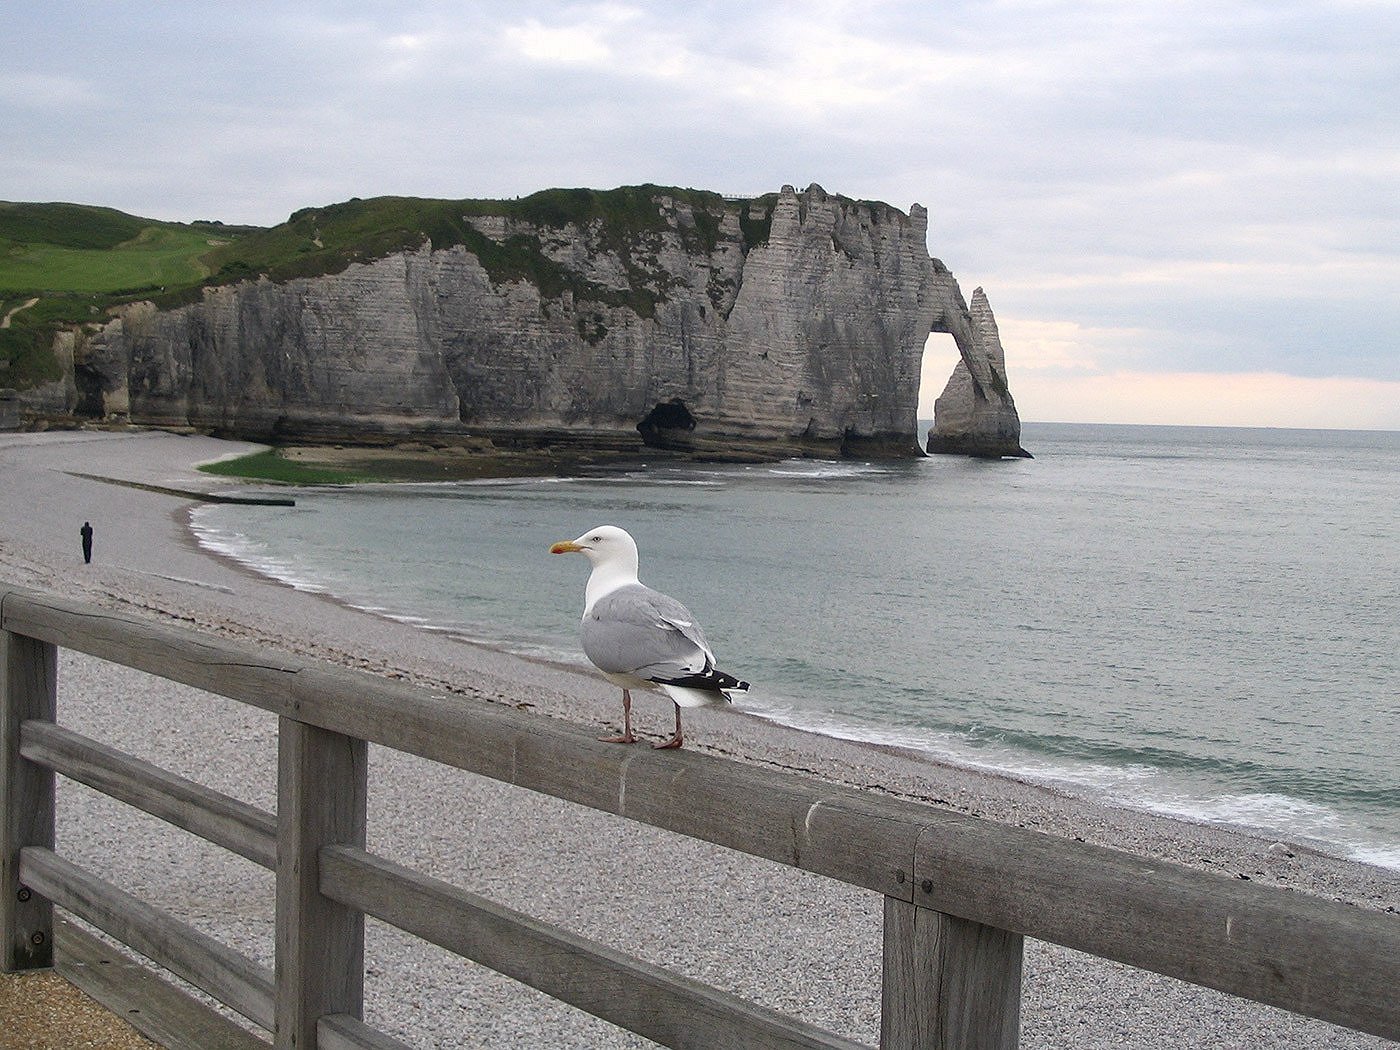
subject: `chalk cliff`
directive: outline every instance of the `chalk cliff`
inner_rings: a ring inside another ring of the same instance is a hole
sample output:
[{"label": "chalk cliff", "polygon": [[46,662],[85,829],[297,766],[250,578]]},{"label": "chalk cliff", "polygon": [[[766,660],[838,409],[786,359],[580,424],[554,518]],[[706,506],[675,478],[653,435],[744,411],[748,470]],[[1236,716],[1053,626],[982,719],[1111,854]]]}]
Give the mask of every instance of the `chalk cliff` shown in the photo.
[{"label": "chalk cliff", "polygon": [[968,317],[972,330],[968,343],[972,351],[964,350],[942,393],[935,402],[935,423],[929,434],[926,447],[928,452],[993,457],[1031,457],[1020,445],[1020,421],[1006,381],[1005,359],[996,322],[983,288],[974,289]]},{"label": "chalk cliff", "polygon": [[71,349],[76,407],[83,412],[167,425],[189,425],[252,438],[371,441],[421,435],[624,445],[638,441],[719,456],[804,451],[917,456],[916,410],[922,350],[929,331],[951,331],[963,356],[963,395],[936,432],[972,454],[1017,454],[1019,429],[990,309],[982,296],[969,311],[953,274],[926,250],[927,212],[829,195],[816,185],[737,203],[709,194],[644,187],[625,190],[641,203],[645,220],[620,229],[606,220],[541,219],[504,206],[501,214],[462,213],[456,243],[438,243],[426,232],[418,242],[322,275],[273,280],[266,276],[205,288],[197,302],[163,310],[148,303],[125,306],[101,330],[80,336]]}]

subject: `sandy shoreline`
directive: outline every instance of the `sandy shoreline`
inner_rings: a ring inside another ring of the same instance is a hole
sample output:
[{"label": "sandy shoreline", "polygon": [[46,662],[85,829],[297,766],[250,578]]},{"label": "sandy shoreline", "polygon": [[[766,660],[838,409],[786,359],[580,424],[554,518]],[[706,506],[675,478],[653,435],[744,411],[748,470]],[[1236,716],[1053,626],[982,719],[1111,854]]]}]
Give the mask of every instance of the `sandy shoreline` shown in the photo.
[{"label": "sandy shoreline", "polygon": [[[878,1035],[879,900],[868,894],[425,763],[376,751],[372,764],[371,843],[377,850],[510,905],[869,1043]],[[618,718],[615,691],[598,678],[412,628],[265,579],[201,550],[188,533],[188,500],[77,477],[75,473],[202,491],[226,490],[229,480],[196,473],[191,464],[251,450],[254,446],[160,433],[0,434],[0,576],[1,580],[420,683],[430,689],[514,706],[599,730]],[[686,724],[695,749],[940,804],[964,812],[1381,909],[1400,907],[1400,875],[1221,829],[1086,804],[1037,787],[941,764],[923,757],[791,730],[739,712],[699,710]],[[1028,1047],[1371,1047],[1395,1045],[1035,942],[1027,948],[1022,1044]],[[60,675],[60,720],[257,804],[271,808],[274,722],[262,713],[77,656],[64,658]],[[370,1020],[418,1046],[649,1046],[514,984],[374,926],[370,935]],[[61,799],[61,847],[75,857],[271,965],[270,879],[266,874],[71,785]],[[662,700],[640,700],[641,725],[657,737],[669,721]],[[93,565],[83,566],[76,531],[85,519],[97,529]],[[174,871],[163,862],[168,849],[182,859]]]}]

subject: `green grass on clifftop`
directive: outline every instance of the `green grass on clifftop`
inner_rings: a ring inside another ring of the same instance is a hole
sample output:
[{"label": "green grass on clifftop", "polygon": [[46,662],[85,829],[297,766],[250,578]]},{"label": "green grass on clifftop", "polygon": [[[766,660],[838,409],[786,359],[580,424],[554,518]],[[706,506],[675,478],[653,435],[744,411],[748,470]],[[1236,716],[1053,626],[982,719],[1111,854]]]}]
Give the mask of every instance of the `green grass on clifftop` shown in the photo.
[{"label": "green grass on clifftop", "polygon": [[[669,198],[687,218],[674,224],[687,250],[706,254],[715,248],[725,214],[744,205],[707,191],[645,185],[606,190],[552,189],[509,200],[436,200],[384,196],[298,210],[284,223],[268,229],[226,226],[219,222],[167,223],[89,205],[0,203],[0,319],[10,318],[0,330],[0,386],[25,388],[59,377],[52,350],[55,334],[63,328],[96,330],[120,304],[147,298],[164,310],[197,301],[207,287],[263,278],[277,282],[339,273],[355,262],[367,262],[429,243],[437,250],[461,245],[477,257],[494,282],[528,281],[548,300],[570,294],[576,302],[627,308],[648,318],[667,294],[670,279],[657,260],[660,236],[677,216],[663,214],[657,198]],[[627,274],[627,288],[602,287],[550,257],[542,230],[583,229],[594,250],[615,253]],[[755,215],[743,217],[741,230],[746,249],[766,241],[774,196],[759,199]],[[518,225],[504,237],[486,236],[473,221],[498,216]],[[580,313],[580,335],[597,340],[605,333],[601,315]]]},{"label": "green grass on clifftop", "polygon": [[31,244],[0,255],[0,288],[7,292],[17,289],[87,293],[113,293],[125,290],[157,291],[166,286],[198,283],[209,272],[199,259],[219,242],[197,229],[151,226],[140,231],[133,239],[108,249],[72,248],[43,244]]},{"label": "green grass on clifftop", "polygon": [[70,204],[20,204],[0,202],[0,296],[54,293],[96,293],[115,296],[131,292],[151,292],[170,285],[186,285],[199,282],[211,272],[202,257],[241,231],[210,223],[182,224],[139,218],[112,209]]},{"label": "green grass on clifftop", "polygon": [[[580,299],[629,307],[649,317],[659,296],[655,276],[642,262],[652,247],[650,240],[669,226],[654,198],[664,195],[688,206],[695,222],[682,228],[691,249],[708,252],[714,248],[726,203],[717,193],[647,185],[603,191],[587,189],[553,189],[510,200],[435,200],[399,197],[381,197],[299,210],[284,224],[239,239],[209,254],[214,284],[266,276],[276,281],[338,273],[353,263],[367,261],[430,244],[437,250],[463,245],[477,257],[495,282],[526,280],[536,285],[547,299],[569,291]],[[616,253],[629,271],[631,294],[595,285],[550,259],[537,236],[525,231],[497,241],[481,233],[471,220],[500,216],[526,227],[561,230],[567,226],[588,230],[601,249]]]}]

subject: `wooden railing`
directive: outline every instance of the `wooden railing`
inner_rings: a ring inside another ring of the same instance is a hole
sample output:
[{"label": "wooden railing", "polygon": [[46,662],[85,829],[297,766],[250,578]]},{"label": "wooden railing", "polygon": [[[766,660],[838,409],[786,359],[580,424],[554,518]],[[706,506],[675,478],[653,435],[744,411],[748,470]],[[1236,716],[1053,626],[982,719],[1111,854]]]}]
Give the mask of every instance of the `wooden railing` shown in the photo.
[{"label": "wooden railing", "polygon": [[[855,1043],[508,909],[366,852],[367,741],[831,878],[884,895],[881,1048],[1015,1047],[1018,1041],[1022,940],[1030,936],[1391,1039],[1400,1037],[1400,918],[692,752],[646,752],[604,744],[566,726],[496,705],[440,701],[411,686],[0,585],[0,711],[4,970],[51,966],[53,905],[69,910],[274,1033],[279,1049],[401,1046],[362,1022],[365,914],[385,921],[657,1042],[671,1047],[854,1047]],[[210,937],[65,860],[54,851],[55,773],[91,786],[277,872],[275,968],[272,973]],[[274,816],[55,724],[57,651],[60,646],[161,676],[279,714],[277,812]]]}]

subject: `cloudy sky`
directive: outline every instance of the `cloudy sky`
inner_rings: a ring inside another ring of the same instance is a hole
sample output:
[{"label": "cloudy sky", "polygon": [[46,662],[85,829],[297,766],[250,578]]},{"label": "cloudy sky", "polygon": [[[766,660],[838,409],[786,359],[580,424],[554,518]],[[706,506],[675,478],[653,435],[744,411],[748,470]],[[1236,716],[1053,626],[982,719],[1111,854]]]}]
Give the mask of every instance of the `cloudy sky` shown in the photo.
[{"label": "cloudy sky", "polygon": [[[155,218],[274,225],[295,209],[359,196],[510,197],[549,187],[662,183],[754,196],[788,184],[930,209],[929,247],[970,290],[984,286],[1001,325],[1011,385],[1024,419],[1400,429],[1400,4],[1392,0],[1234,0],[945,2],[475,2],[78,2],[8,3],[0,43],[0,199],[92,202]],[[955,360],[949,338],[930,341],[925,399],[934,397]]]}]

